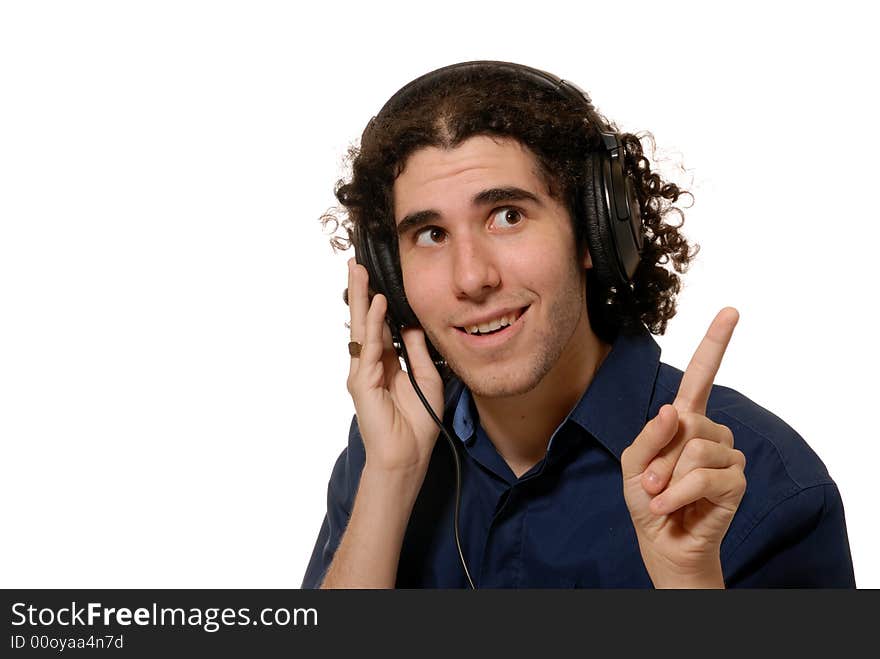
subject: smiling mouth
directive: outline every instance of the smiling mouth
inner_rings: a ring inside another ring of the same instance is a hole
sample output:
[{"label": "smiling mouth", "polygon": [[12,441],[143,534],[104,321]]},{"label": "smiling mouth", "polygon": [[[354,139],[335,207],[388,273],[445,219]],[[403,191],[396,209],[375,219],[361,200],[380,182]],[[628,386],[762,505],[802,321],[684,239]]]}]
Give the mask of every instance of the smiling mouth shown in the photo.
[{"label": "smiling mouth", "polygon": [[511,318],[509,315],[507,319],[508,322],[492,329],[481,330],[474,327],[470,328],[475,331],[469,331],[464,327],[456,327],[457,330],[470,336],[488,336],[502,332],[515,324],[528,308],[528,305],[514,312]]}]

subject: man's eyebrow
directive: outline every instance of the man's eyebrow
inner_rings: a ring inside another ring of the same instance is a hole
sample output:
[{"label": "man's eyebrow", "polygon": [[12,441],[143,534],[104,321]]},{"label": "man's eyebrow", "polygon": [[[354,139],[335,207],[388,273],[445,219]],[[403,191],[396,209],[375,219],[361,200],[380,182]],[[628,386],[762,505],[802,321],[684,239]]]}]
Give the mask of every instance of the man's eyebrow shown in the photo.
[{"label": "man's eyebrow", "polygon": [[[512,186],[487,189],[475,194],[471,202],[472,206],[479,207],[503,202],[520,201],[530,201],[539,206],[543,205],[539,198],[534,194],[526,190]],[[402,236],[415,229],[439,219],[442,215],[439,211],[432,209],[413,212],[407,215],[398,223],[396,228],[398,236]]]}]

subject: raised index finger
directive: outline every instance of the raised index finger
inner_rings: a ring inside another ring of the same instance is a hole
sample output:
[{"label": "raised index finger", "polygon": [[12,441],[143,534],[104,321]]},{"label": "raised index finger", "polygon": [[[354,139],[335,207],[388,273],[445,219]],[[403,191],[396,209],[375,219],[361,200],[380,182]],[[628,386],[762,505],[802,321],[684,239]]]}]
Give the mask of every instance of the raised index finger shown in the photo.
[{"label": "raised index finger", "polygon": [[365,268],[352,258],[348,263],[348,300],[350,315],[350,336],[352,340],[364,343],[366,335],[366,319],[370,302],[368,296],[368,277],[365,273]]},{"label": "raised index finger", "polygon": [[716,375],[729,342],[739,318],[739,312],[734,307],[725,307],[716,316],[693,356],[685,372],[673,405],[678,411],[694,412],[705,415],[708,398]]}]

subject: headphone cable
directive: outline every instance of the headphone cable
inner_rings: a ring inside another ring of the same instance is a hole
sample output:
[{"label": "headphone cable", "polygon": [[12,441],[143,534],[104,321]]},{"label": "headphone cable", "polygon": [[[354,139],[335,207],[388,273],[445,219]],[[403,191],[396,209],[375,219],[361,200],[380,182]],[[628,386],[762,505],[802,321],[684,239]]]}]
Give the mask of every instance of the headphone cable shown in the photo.
[{"label": "headphone cable", "polygon": [[459,515],[461,499],[461,464],[456,445],[445,426],[437,416],[426,399],[415,380],[407,351],[401,336],[395,332],[395,339],[399,344],[403,358],[407,367],[407,374],[414,389],[424,406],[447,440],[453,455],[456,474],[456,484],[454,518],[454,535],[460,561],[470,588],[474,590],[476,589],[467,566],[462,549],[459,530]]}]

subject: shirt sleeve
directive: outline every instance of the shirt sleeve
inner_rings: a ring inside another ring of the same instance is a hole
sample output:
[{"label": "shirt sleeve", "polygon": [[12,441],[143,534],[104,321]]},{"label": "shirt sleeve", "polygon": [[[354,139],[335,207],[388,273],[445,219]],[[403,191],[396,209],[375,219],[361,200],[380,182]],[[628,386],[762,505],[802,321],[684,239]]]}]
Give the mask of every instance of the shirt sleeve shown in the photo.
[{"label": "shirt sleeve", "polygon": [[337,460],[332,471],[327,492],[327,511],[319,532],[302,584],[302,589],[315,589],[320,587],[336,552],[348,523],[353,505],[353,501],[364,462],[363,444],[358,431],[355,417],[353,417],[349,434],[349,443]]},{"label": "shirt sleeve", "polygon": [[722,557],[727,588],[855,588],[855,581],[842,500],[834,482],[827,482],[803,489],[774,505],[756,524],[726,560]]}]

